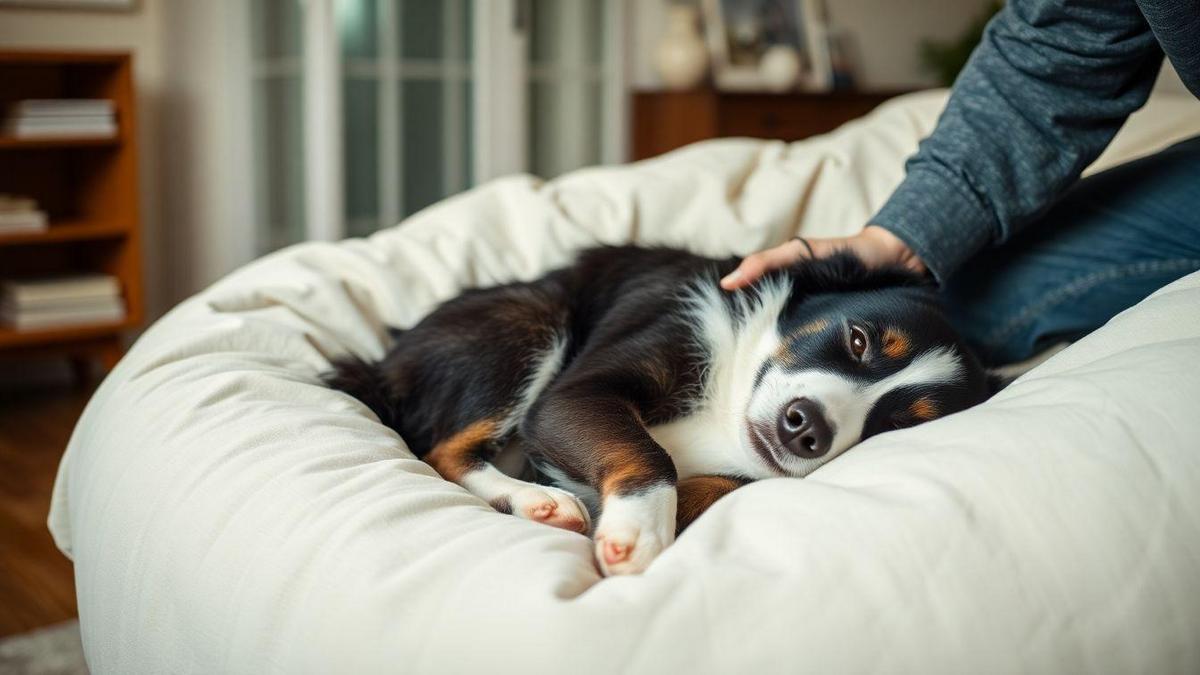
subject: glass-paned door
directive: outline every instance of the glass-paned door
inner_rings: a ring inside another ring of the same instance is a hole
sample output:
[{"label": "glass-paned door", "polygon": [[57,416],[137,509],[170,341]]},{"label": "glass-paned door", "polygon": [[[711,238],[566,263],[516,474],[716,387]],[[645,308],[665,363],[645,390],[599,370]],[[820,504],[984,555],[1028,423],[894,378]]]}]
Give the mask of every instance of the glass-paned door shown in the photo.
[{"label": "glass-paned door", "polygon": [[392,224],[448,195],[471,186],[471,116],[472,0],[338,0],[337,11],[343,75],[342,81],[344,184],[347,235],[363,235]]},{"label": "glass-paned door", "polygon": [[305,239],[304,187],[303,90],[302,8],[297,0],[251,0],[249,7],[251,26],[251,70],[253,106],[254,172],[256,203],[256,249],[265,252]]},{"label": "glass-paned door", "polygon": [[617,73],[612,72],[616,60],[607,58],[606,47],[611,27],[610,0],[532,0],[528,46],[529,171],[540,176],[550,178],[574,169],[616,159],[606,156],[605,131],[615,120],[609,119],[616,108],[606,103],[607,85]]},{"label": "glass-paned door", "polygon": [[548,178],[582,166],[623,160],[624,101],[621,26],[628,0],[244,0],[250,27],[250,77],[253,83],[256,244],[260,253],[307,239],[369,234],[488,177],[527,170]]}]

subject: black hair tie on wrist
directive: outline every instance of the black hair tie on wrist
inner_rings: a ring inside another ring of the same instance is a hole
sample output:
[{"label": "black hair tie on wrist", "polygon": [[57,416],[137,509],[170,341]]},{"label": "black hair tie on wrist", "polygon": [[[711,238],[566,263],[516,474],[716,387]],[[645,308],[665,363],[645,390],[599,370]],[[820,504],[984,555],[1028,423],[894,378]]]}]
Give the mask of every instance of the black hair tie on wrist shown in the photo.
[{"label": "black hair tie on wrist", "polygon": [[810,244],[804,237],[799,236],[795,236],[793,239],[802,243],[808,252],[810,259],[815,259],[815,253]]}]

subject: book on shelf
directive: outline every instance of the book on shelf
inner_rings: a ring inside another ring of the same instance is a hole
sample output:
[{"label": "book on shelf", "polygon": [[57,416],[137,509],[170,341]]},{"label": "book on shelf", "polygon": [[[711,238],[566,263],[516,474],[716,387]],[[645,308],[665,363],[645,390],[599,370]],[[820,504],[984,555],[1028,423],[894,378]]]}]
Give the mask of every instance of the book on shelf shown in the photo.
[{"label": "book on shelf", "polygon": [[0,213],[7,212],[16,212],[36,210],[37,206],[37,202],[33,198],[12,194],[0,193]]},{"label": "book on shelf", "polygon": [[40,232],[48,230],[48,220],[46,214],[41,211],[30,211],[26,212],[14,212],[8,213],[0,212],[0,235],[5,234],[35,232]]},{"label": "book on shelf", "polygon": [[0,281],[0,302],[10,303],[18,307],[27,307],[36,306],[40,303],[68,300],[85,300],[118,297],[120,293],[120,282],[115,276],[104,274],[92,274],[20,280]]},{"label": "book on shelf", "polygon": [[0,321],[12,329],[25,330],[120,321],[126,317],[126,310],[120,291],[120,282],[111,275],[97,274],[0,282]]},{"label": "book on shelf", "polygon": [[10,110],[10,117],[44,117],[67,116],[103,116],[110,117],[114,115],[115,109],[112,101],[108,99],[27,99],[16,102]]},{"label": "book on shelf", "polygon": [[56,137],[86,136],[109,137],[115,136],[117,132],[115,121],[98,118],[61,118],[61,120],[34,120],[24,119],[8,121],[3,128],[3,133],[21,139]]},{"label": "book on shelf", "polygon": [[101,323],[119,322],[124,319],[126,314],[123,301],[119,298],[110,298],[102,302],[93,304],[42,308],[21,310],[10,308],[6,305],[0,304],[0,322],[14,330],[32,330],[56,327],[62,327]]},{"label": "book on shelf", "polygon": [[33,99],[20,101],[10,107],[3,126],[3,133],[22,139],[78,136],[113,137],[117,132],[113,102],[103,99]]},{"label": "book on shelf", "polygon": [[48,225],[48,221],[46,213],[37,209],[36,201],[30,198],[4,194],[0,193],[0,235],[4,234],[46,231]]}]

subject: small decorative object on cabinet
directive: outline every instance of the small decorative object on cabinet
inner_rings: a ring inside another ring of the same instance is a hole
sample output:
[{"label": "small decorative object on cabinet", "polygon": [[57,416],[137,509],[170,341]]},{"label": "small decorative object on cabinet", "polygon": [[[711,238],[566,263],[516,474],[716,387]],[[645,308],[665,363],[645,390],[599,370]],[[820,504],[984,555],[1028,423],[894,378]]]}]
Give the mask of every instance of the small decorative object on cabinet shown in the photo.
[{"label": "small decorative object on cabinet", "polygon": [[659,75],[665,87],[670,90],[686,90],[697,86],[702,82],[707,72],[709,59],[706,45],[699,29],[699,13],[697,7],[681,4],[672,4],[669,9],[667,28],[658,45],[655,55],[655,63]]},{"label": "small decorative object on cabinet", "polygon": [[906,92],[902,91],[801,93],[797,92],[781,94],[726,92],[704,89],[684,92],[636,91],[633,98],[632,158],[636,160],[654,156],[697,141],[722,137],[748,137],[794,141],[830,131],[844,123],[863,115],[887,99]]},{"label": "small decorative object on cabinet", "polygon": [[772,92],[781,93],[795,88],[802,71],[803,65],[800,55],[796,49],[788,46],[776,45],[767,49],[764,53],[759,67],[765,88]]},{"label": "small decorative object on cabinet", "polygon": [[8,120],[0,131],[0,184],[8,220],[25,226],[0,229],[0,287],[4,288],[0,326],[0,359],[25,359],[42,355],[70,357],[79,369],[95,358],[110,369],[122,355],[121,333],[138,325],[143,317],[139,230],[136,128],[130,54],[113,52],[0,51],[0,120]]}]

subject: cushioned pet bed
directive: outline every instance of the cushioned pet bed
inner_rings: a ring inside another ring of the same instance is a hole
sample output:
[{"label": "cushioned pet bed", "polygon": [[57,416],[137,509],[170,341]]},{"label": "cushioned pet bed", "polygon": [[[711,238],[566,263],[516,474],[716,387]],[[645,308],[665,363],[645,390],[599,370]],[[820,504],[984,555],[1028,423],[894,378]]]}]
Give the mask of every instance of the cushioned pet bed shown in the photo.
[{"label": "cushioned pet bed", "polygon": [[[598,242],[670,244],[709,254],[743,254],[793,234],[838,235],[865,221],[903,176],[903,160],[934,124],[944,93],[909,96],[831,134],[796,144],[739,140],[708,142],[632,166],[584,170],[547,183],[528,176],[505,178],[443,202],[369,239],[295,246],[255,262],[186,302],[149,329],[100,388],[75,432],[59,475],[50,524],[59,545],[75,562],[83,640],[95,672],[652,672],[889,671],[1198,672],[1200,668],[1200,298],[1200,274],[1181,279],[1038,367],[986,404],[927,425],[874,438],[806,478],[758,482],[721,501],[641,576],[601,580],[585,537],[501,514],[436,474],[356,401],[319,385],[318,376],[338,354],[381,355],[388,325],[409,325],[463,287],[529,278],[568,261],[574,249]],[[1196,102],[1158,97],[1128,125],[1097,167],[1109,166],[1200,132]]]}]

